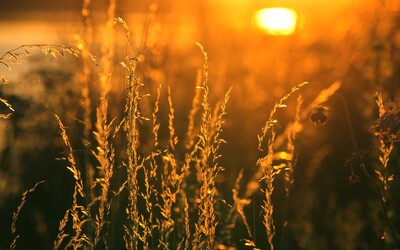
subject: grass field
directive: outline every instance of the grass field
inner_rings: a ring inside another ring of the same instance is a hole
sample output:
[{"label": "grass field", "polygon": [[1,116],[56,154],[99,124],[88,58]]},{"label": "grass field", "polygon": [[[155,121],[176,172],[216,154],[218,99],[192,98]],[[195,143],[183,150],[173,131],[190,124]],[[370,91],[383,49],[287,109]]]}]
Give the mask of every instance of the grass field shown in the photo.
[{"label": "grass field", "polygon": [[[260,5],[235,2],[230,4],[220,1],[188,4],[180,1],[170,5],[166,2],[139,4],[131,15],[125,8],[130,5],[114,0],[100,4],[84,0],[76,11],[81,21],[60,35],[60,43],[22,43],[0,52],[0,108],[0,122],[0,249],[400,249],[400,167],[399,154],[400,128],[399,61],[400,5],[392,1],[360,1],[313,5],[310,1],[294,5],[301,14],[295,33],[290,36],[270,36],[257,29],[251,16]],[[218,15],[226,8],[225,18]],[[8,35],[0,30],[2,38]]]}]

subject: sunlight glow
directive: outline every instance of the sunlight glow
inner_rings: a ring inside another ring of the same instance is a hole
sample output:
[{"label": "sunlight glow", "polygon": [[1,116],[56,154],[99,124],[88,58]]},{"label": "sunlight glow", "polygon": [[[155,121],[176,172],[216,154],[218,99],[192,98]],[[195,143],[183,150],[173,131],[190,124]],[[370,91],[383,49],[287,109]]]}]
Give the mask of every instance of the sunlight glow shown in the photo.
[{"label": "sunlight glow", "polygon": [[256,20],[257,24],[261,29],[269,34],[274,35],[289,35],[293,34],[296,28],[298,17],[297,13],[293,9],[285,8],[265,8],[257,11],[256,16]]}]

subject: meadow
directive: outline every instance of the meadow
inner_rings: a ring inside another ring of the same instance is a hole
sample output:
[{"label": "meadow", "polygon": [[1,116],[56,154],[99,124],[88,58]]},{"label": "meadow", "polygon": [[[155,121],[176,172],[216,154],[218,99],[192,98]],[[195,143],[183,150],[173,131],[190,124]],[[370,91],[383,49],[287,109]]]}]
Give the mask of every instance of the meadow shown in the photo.
[{"label": "meadow", "polygon": [[[84,0],[78,12],[81,21],[75,34],[64,34],[65,43],[16,44],[14,48],[0,53],[0,120],[1,141],[0,150],[0,248],[5,249],[395,249],[400,249],[400,186],[399,182],[400,100],[399,90],[400,70],[400,5],[390,1],[360,3],[340,8],[348,12],[327,30],[320,23],[304,21],[293,36],[269,37],[250,25],[252,21],[232,22],[236,17],[242,18],[252,12],[252,8],[242,8],[239,3],[231,4],[236,12],[225,15],[229,23],[222,27],[223,18],[218,17],[219,2],[204,4],[197,3],[182,16],[198,13],[188,22],[178,22],[184,7],[163,2],[144,4],[134,17],[129,16],[121,3],[111,0],[100,7],[89,0]],[[313,18],[331,22],[322,9]],[[304,10],[312,7],[312,3],[304,3]]]}]

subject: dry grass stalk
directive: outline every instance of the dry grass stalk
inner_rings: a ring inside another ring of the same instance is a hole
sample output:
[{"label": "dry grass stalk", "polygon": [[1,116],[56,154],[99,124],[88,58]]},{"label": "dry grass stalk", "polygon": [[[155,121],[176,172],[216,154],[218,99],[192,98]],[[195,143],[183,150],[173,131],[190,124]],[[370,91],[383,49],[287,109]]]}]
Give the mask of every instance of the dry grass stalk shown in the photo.
[{"label": "dry grass stalk", "polygon": [[[394,179],[394,175],[389,173],[388,168],[388,163],[390,159],[390,155],[393,149],[393,141],[387,140],[383,137],[382,136],[379,140],[379,149],[380,153],[379,157],[379,161],[381,164],[381,169],[379,170],[375,170],[376,175],[377,174],[379,181],[381,181],[384,190],[387,191],[389,188],[389,183],[393,181]],[[386,112],[386,109],[384,105],[382,97],[380,93],[376,93],[376,102],[379,109],[379,118],[382,119]]]},{"label": "dry grass stalk", "polygon": [[295,117],[293,125],[293,129],[287,134],[287,148],[285,154],[283,154],[287,157],[285,158],[287,167],[287,171],[284,172],[285,186],[286,195],[289,196],[290,191],[289,193],[290,187],[294,182],[293,175],[294,168],[295,150],[294,141],[296,140],[296,136],[298,132],[302,130],[302,122],[300,116],[301,109],[303,101],[302,97],[300,94],[297,99],[297,103]]},{"label": "dry grass stalk", "polygon": [[8,119],[12,113],[13,112],[15,111],[11,104],[6,100],[2,98],[0,98],[0,102],[2,103],[9,109],[10,113],[6,114],[0,114],[0,118],[4,119]]},{"label": "dry grass stalk", "polygon": [[159,107],[161,92],[162,85],[160,84],[157,89],[157,93],[153,111],[152,116],[152,123],[153,145],[153,152],[149,156],[145,158],[144,163],[148,163],[142,167],[144,179],[144,190],[140,192],[140,196],[144,199],[147,215],[148,216],[141,214],[139,220],[139,225],[141,229],[141,234],[138,235],[139,240],[143,243],[143,249],[154,249],[154,241],[153,230],[158,226],[159,228],[161,223],[156,224],[155,222],[156,218],[154,210],[157,205],[155,202],[158,192],[155,185],[158,176],[157,173],[158,168],[157,157],[162,153],[158,148],[159,143],[158,138],[158,133],[160,126],[158,119]]},{"label": "dry grass stalk", "polygon": [[[86,210],[85,207],[78,205],[77,196],[78,190],[76,185],[74,190],[72,207],[69,209],[69,213],[72,219],[72,228],[73,232],[68,242],[65,247],[65,249],[73,248],[74,250],[81,249],[85,247],[89,247],[93,248],[92,242],[90,238],[85,234],[83,229],[85,225],[89,219],[89,215]],[[61,223],[60,226],[61,228]]]},{"label": "dry grass stalk", "polygon": [[[265,197],[263,208],[264,225],[266,229],[267,236],[271,249],[273,249],[273,238],[275,231],[272,214],[273,214],[273,206],[271,198],[274,188],[273,183],[275,176],[285,169],[288,176],[286,178],[290,186],[291,179],[290,174],[293,155],[294,150],[293,141],[295,135],[303,129],[299,122],[307,117],[313,107],[324,102],[340,88],[340,83],[336,82],[321,92],[319,94],[310,105],[301,112],[297,106],[295,121],[287,125],[283,133],[278,138],[273,130],[274,125],[279,122],[274,117],[279,108],[286,108],[284,101],[290,97],[294,93],[307,84],[306,82],[292,88],[290,92],[279,100],[274,106],[265,125],[262,129],[262,133],[258,136],[259,150],[262,151],[262,145],[265,140],[268,131],[271,131],[271,136],[268,142],[268,152],[266,156],[259,158],[257,162],[258,170],[251,181],[248,183],[245,197],[250,197],[259,187],[258,181],[262,179],[266,182],[266,188],[264,192]],[[287,140],[288,152],[285,153],[290,156],[289,166],[283,165],[273,166],[272,164],[274,152],[274,148],[281,145]]]},{"label": "dry grass stalk", "polygon": [[390,159],[390,155],[393,149],[393,144],[392,142],[387,145],[383,140],[379,140],[379,150],[381,155],[379,156],[379,160],[381,164],[381,171],[377,170],[375,170],[376,175],[377,173],[378,179],[382,182],[383,186],[383,188],[386,192],[389,188],[389,184],[394,180],[394,174],[390,174],[388,170],[388,163]]},{"label": "dry grass stalk", "polygon": [[96,110],[96,118],[94,136],[97,145],[96,150],[92,150],[92,153],[98,161],[98,176],[94,184],[100,186],[100,195],[94,199],[98,202],[98,209],[94,219],[95,224],[95,228],[93,244],[96,246],[102,241],[105,247],[107,247],[107,234],[104,230],[104,226],[108,223],[106,217],[109,213],[111,205],[111,198],[109,197],[111,180],[113,176],[115,160],[115,151],[112,142],[113,137],[119,128],[113,129],[113,124],[114,120],[108,121],[109,109],[108,95],[111,89],[111,80],[114,55],[113,45],[114,46],[115,31],[114,27],[116,23],[115,16],[116,0],[111,0],[108,6],[105,38],[101,48],[102,54],[101,62],[103,67],[103,70],[100,75],[100,97],[98,106]]},{"label": "dry grass stalk", "polygon": [[158,168],[156,160],[158,153],[152,153],[148,160],[149,164],[147,166],[143,167],[144,179],[145,186],[144,191],[140,193],[141,197],[144,199],[145,203],[146,210],[148,215],[146,216],[142,214],[140,217],[139,227],[140,225],[142,232],[138,237],[143,244],[143,249],[154,249],[153,240],[151,245],[150,240],[153,236],[153,230],[155,227],[154,219],[155,221],[154,210],[156,205],[154,201],[157,194],[157,191],[154,183],[156,182],[157,176],[157,168]]},{"label": "dry grass stalk", "polygon": [[297,85],[293,87],[292,87],[291,91],[280,99],[274,106],[269,115],[269,117],[266,122],[266,123],[262,129],[262,131],[261,135],[258,135],[258,148],[261,152],[262,150],[262,145],[264,141],[268,131],[278,122],[274,117],[279,108],[284,108],[287,106],[284,103],[289,97],[300,89],[307,84],[308,84],[308,82],[304,82],[302,83]]},{"label": "dry grass stalk", "polygon": [[128,158],[127,169],[127,185],[129,194],[128,199],[127,215],[129,224],[125,226],[125,233],[124,237],[126,248],[130,250],[133,249],[137,249],[138,243],[139,219],[140,221],[137,205],[137,200],[139,192],[139,188],[137,180],[138,171],[142,166],[142,161],[139,156],[138,150],[139,142],[139,132],[138,123],[145,119],[140,115],[139,102],[142,97],[140,91],[141,84],[135,74],[137,59],[130,59],[125,63],[120,64],[125,68],[128,85],[127,101],[125,107],[125,113],[124,128],[127,138],[127,154]]},{"label": "dry grass stalk", "polygon": [[193,242],[193,249],[212,249],[214,244],[214,238],[216,224],[215,220],[214,199],[216,190],[213,188],[214,182],[212,174],[212,166],[208,166],[208,160],[211,154],[211,140],[210,136],[211,130],[211,123],[212,117],[211,108],[209,102],[208,69],[208,57],[202,45],[198,44],[204,57],[202,86],[200,87],[203,93],[203,96],[201,104],[203,110],[201,116],[202,122],[200,127],[199,140],[199,144],[196,144],[196,151],[200,151],[200,158],[195,160],[195,164],[198,178],[201,184],[199,201],[200,201],[198,213],[198,220],[195,226],[195,230]]},{"label": "dry grass stalk", "polygon": [[[200,109],[201,97],[202,92],[200,88],[196,88],[195,91],[195,95],[192,100],[191,109],[188,117],[189,119],[187,134],[186,143],[185,147],[188,149],[192,148],[195,142],[195,138],[196,134],[195,129],[195,117],[199,110]],[[201,76],[201,71],[199,70],[197,74],[197,77],[195,86],[201,86],[202,77]]]},{"label": "dry grass stalk", "polygon": [[53,249],[60,249],[61,247],[62,242],[63,244],[64,239],[68,237],[68,233],[66,231],[67,224],[69,220],[70,209],[68,209],[65,213],[63,218],[61,219],[60,224],[58,229],[58,233],[56,239],[54,240]]},{"label": "dry grass stalk", "polygon": [[[227,204],[230,207],[229,212],[221,219],[224,219],[224,226],[221,230],[221,236],[220,242],[223,242],[225,244],[220,244],[216,247],[219,249],[230,249],[225,246],[226,243],[231,244],[234,239],[232,236],[232,233],[239,217],[241,218],[246,229],[249,239],[245,239],[241,240],[244,241],[246,246],[251,246],[255,247],[253,240],[253,236],[249,225],[246,218],[244,207],[251,203],[251,199],[242,199],[239,197],[240,185],[241,180],[242,182],[244,169],[241,169],[236,179],[234,188],[232,190],[233,205],[231,206]],[[225,203],[227,201],[222,201]]]},{"label": "dry grass stalk", "polygon": [[[243,170],[242,168],[236,180],[234,189],[232,190],[232,194],[234,203],[233,210],[234,208],[239,215],[243,222],[246,228],[249,238],[253,238],[250,227],[247,221],[244,211],[244,207],[250,204],[252,200],[247,199],[243,199],[239,198],[240,182],[243,177]],[[235,220],[233,220],[233,227],[235,223]]]},{"label": "dry grass stalk", "polygon": [[[299,115],[300,122],[301,121],[305,121],[303,120],[308,119],[309,115],[311,112],[315,107],[324,103],[341,88],[341,84],[338,80],[325,89],[322,90],[312,102],[302,109],[302,110]],[[296,134],[297,133],[301,132],[303,128],[297,124],[296,123],[296,119],[295,122],[289,123],[286,127],[284,131],[277,137],[274,143],[274,148],[278,148],[286,142],[288,134],[292,133],[294,130]]]},{"label": "dry grass stalk", "polygon": [[167,89],[168,93],[168,97],[169,111],[169,120],[168,124],[169,134],[169,141],[168,146],[170,151],[173,153],[178,142],[178,137],[176,136],[174,126],[175,112],[173,107],[172,98],[170,86],[169,85]]},{"label": "dry grass stalk", "polygon": [[[94,152],[90,148],[91,143],[92,123],[92,108],[91,91],[92,91],[90,82],[93,81],[91,65],[90,66],[92,55],[89,50],[92,48],[93,36],[93,30],[92,17],[90,9],[91,5],[91,0],[83,0],[81,12],[83,20],[83,25],[82,36],[77,36],[77,46],[81,51],[81,71],[78,75],[78,82],[80,86],[81,93],[80,98],[80,103],[82,114],[80,118],[82,122],[82,140],[86,150]],[[85,153],[83,161],[82,168],[85,179],[85,190],[87,195],[86,202],[90,207],[96,200],[96,195],[93,186],[95,185],[94,180],[96,171],[89,159],[89,155]],[[93,228],[90,224],[88,234],[93,236]],[[95,235],[94,244],[95,246],[98,240]],[[97,227],[98,223],[95,224]]]},{"label": "dry grass stalk", "polygon": [[217,160],[220,156],[218,152],[220,145],[225,142],[220,136],[222,131],[222,126],[224,122],[223,118],[226,113],[226,106],[229,99],[230,89],[226,94],[219,108],[219,112],[213,126],[213,116],[209,100],[208,71],[208,57],[202,45],[198,44],[204,57],[202,86],[200,87],[203,92],[203,96],[201,104],[203,109],[201,117],[202,121],[200,128],[199,140],[195,147],[195,151],[199,152],[199,158],[194,159],[197,171],[197,175],[201,185],[200,189],[199,200],[198,220],[195,226],[196,230],[194,235],[193,244],[193,249],[213,249],[215,244],[216,225],[217,225],[215,209],[215,205],[217,192],[215,185],[215,178],[222,169],[218,164]]},{"label": "dry grass stalk", "polygon": [[68,168],[72,173],[75,180],[75,187],[73,197],[73,202],[72,206],[66,213],[63,219],[60,223],[59,229],[60,232],[55,242],[55,246],[60,246],[63,241],[68,235],[65,234],[65,228],[69,218],[68,214],[70,214],[72,219],[72,225],[73,233],[67,244],[65,248],[72,247],[75,249],[79,249],[81,247],[85,245],[92,245],[90,238],[83,232],[83,228],[86,222],[88,221],[89,215],[86,210],[83,206],[78,205],[78,195],[85,198],[85,194],[83,188],[83,183],[80,172],[77,168],[75,158],[72,152],[72,147],[69,140],[66,130],[59,116],[55,115],[57,121],[61,131],[60,133],[62,137],[63,141],[67,148],[67,160],[70,165]]},{"label": "dry grass stalk", "polygon": [[181,188],[180,192],[181,191],[179,195],[182,203],[183,213],[183,219],[182,223],[184,223],[184,235],[181,236],[181,240],[180,241],[176,247],[176,249],[181,250],[186,249],[190,249],[190,241],[191,235],[190,228],[189,209],[189,205],[186,194]]},{"label": "dry grass stalk", "polygon": [[160,84],[157,89],[157,94],[153,112],[152,117],[152,131],[154,143],[153,144],[153,149],[155,150],[157,149],[159,144],[158,138],[158,134],[160,126],[157,116],[158,117],[160,101],[161,91],[162,85]]},{"label": "dry grass stalk", "polygon": [[[398,141],[400,137],[399,126],[399,118],[400,112],[396,103],[388,102],[388,108],[385,107],[380,94],[376,94],[377,98],[377,104],[379,108],[379,117],[371,129],[374,135],[378,137],[384,144],[379,146],[383,149],[379,149],[383,152],[383,158],[381,155],[380,160],[383,165],[387,164],[386,159],[388,162],[391,149],[386,149],[386,143],[392,143]],[[385,196],[381,190],[379,183],[375,179],[368,171],[358,150],[352,126],[345,99],[342,96],[342,100],[346,111],[348,125],[352,135],[353,146],[355,151],[353,154],[363,172],[371,181],[373,183],[378,195],[385,220],[397,247],[400,248],[400,241],[389,218],[388,211],[386,207],[386,201]],[[391,181],[394,176],[387,176],[387,173],[377,173],[384,185]],[[387,179],[385,184],[385,177]]]},{"label": "dry grass stalk", "polygon": [[186,196],[183,196],[184,204],[185,223],[185,240],[184,249],[189,249],[189,240],[191,236],[190,229],[189,209],[189,205]]},{"label": "dry grass stalk", "polygon": [[58,115],[55,114],[55,117],[58,123],[60,129],[60,133],[64,143],[67,149],[67,160],[70,166],[67,167],[68,170],[70,170],[74,177],[77,190],[78,194],[82,197],[85,197],[85,195],[83,187],[83,183],[80,172],[77,168],[77,167],[71,144],[70,143],[68,135],[67,135],[65,127]]},{"label": "dry grass stalk", "polygon": [[41,184],[45,182],[43,181],[39,181],[41,182],[38,182],[30,189],[23,192],[21,201],[17,208],[17,209],[13,214],[12,222],[11,226],[11,230],[12,240],[10,245],[8,249],[11,250],[11,249],[15,249],[19,236],[17,233],[17,222],[22,209],[24,206],[26,202],[28,195],[36,190],[36,188]]},{"label": "dry grass stalk", "polygon": [[[146,158],[146,162],[149,162],[148,166],[143,168],[144,176],[144,183],[145,187],[144,192],[141,192],[141,195],[145,201],[146,210],[149,216],[146,218],[142,215],[140,218],[140,224],[143,231],[140,239],[143,243],[143,249],[150,249],[154,248],[153,230],[156,226],[154,224],[155,219],[154,210],[157,204],[154,202],[158,193],[155,184],[157,180],[158,175],[157,174],[158,164],[156,158],[162,153],[158,148],[159,143],[158,138],[158,133],[160,126],[158,119],[159,107],[161,92],[162,85],[160,84],[157,89],[157,93],[152,116],[152,131],[154,140],[153,143],[153,151],[150,156]],[[149,238],[151,237],[153,238],[151,244]]]},{"label": "dry grass stalk", "polygon": [[172,153],[168,153],[163,157],[164,167],[163,175],[161,179],[161,192],[160,194],[162,202],[160,206],[160,211],[162,218],[159,222],[159,228],[161,236],[160,235],[159,247],[164,249],[168,249],[168,243],[170,239],[170,236],[173,231],[175,227],[175,223],[173,219],[173,206],[177,200],[177,195],[180,189],[180,176],[177,172],[178,165],[176,159]]},{"label": "dry grass stalk", "polygon": [[120,18],[122,17],[116,17],[118,18],[114,18],[114,25],[119,24],[121,24],[124,30],[125,35],[126,39],[125,52],[125,57],[127,57],[129,48],[130,47],[131,37],[131,33],[127,24],[124,19]]},{"label": "dry grass stalk", "polygon": [[274,248],[273,242],[273,238],[275,234],[275,227],[273,221],[273,209],[272,196],[274,189],[273,183],[275,176],[277,172],[272,164],[273,156],[273,144],[275,137],[275,133],[272,128],[271,134],[271,138],[268,145],[268,152],[266,156],[258,160],[257,164],[262,170],[263,174],[263,178],[266,184],[266,187],[264,191],[264,199],[265,197],[264,203],[262,207],[263,213],[263,223],[265,227],[268,241],[270,249],[273,250]]},{"label": "dry grass stalk", "polygon": [[[109,211],[110,203],[109,195],[111,179],[113,176],[113,171],[115,159],[115,151],[113,146],[111,142],[112,140],[113,128],[112,130],[113,121],[106,123],[108,122],[102,118],[104,118],[103,114],[98,113],[96,125],[96,130],[94,133],[96,141],[98,145],[96,150],[92,150],[92,154],[94,155],[97,160],[99,164],[97,168],[99,171],[99,176],[100,177],[96,178],[95,184],[100,186],[101,191],[99,197],[97,197],[98,203],[99,201],[97,213],[95,217],[95,232],[94,245],[97,245],[101,239],[103,234],[102,230],[106,222],[105,218]],[[103,123],[99,125],[99,121],[103,121]],[[107,241],[104,237],[102,241]]]},{"label": "dry grass stalk", "polygon": [[164,165],[163,166],[163,174],[161,180],[161,191],[160,195],[162,199],[162,204],[160,207],[162,219],[159,223],[161,236],[160,238],[159,247],[168,248],[168,242],[171,234],[175,227],[175,223],[173,219],[173,206],[177,200],[177,196],[180,190],[180,186],[182,181],[182,175],[179,174],[177,160],[174,155],[175,147],[178,142],[178,138],[175,133],[174,124],[174,120],[175,118],[170,87],[168,85],[167,89],[168,93],[169,116],[168,123],[169,137],[167,150],[165,151],[165,155],[162,157]]},{"label": "dry grass stalk", "polygon": [[[264,126],[260,135],[258,135],[258,150],[262,152],[263,150],[263,145],[269,131],[272,131],[273,127],[279,122],[276,120],[275,116],[279,109],[286,108],[286,104],[284,102],[293,94],[308,83],[304,82],[297,85],[292,88],[290,92],[281,98],[274,106],[270,113],[265,125]],[[251,181],[247,185],[245,194],[243,198],[249,198],[255,192],[260,188],[258,183],[264,176],[263,168],[258,168],[258,169]],[[281,136],[285,141],[288,137],[288,135],[297,129],[298,126],[294,127],[292,123],[286,126],[285,132]],[[269,143],[274,143],[273,147],[282,144],[277,144],[275,136],[273,141],[269,140]],[[257,165],[263,161],[261,157],[260,159],[259,157]],[[269,149],[271,145],[268,144],[267,147]]]},{"label": "dry grass stalk", "polygon": [[215,165],[217,164],[217,160],[222,156],[218,153],[220,147],[222,143],[226,143],[226,141],[225,140],[221,138],[221,133],[223,130],[223,126],[225,123],[224,117],[227,113],[226,110],[232,88],[232,86],[225,94],[224,98],[220,106],[218,106],[215,110],[219,111],[215,115],[216,118],[214,123],[214,127],[211,134],[213,136],[211,148],[213,158],[212,159],[213,164],[214,162],[215,168],[219,168]]},{"label": "dry grass stalk", "polygon": [[[79,57],[80,53],[79,49],[65,46],[61,45],[39,44],[28,44],[26,45],[22,45],[12,50],[6,51],[0,58],[0,63],[6,66],[10,71],[11,69],[10,64],[18,64],[23,63],[25,58],[31,55],[30,50],[35,49],[39,50],[46,55],[50,55],[54,57],[61,56],[65,56],[67,53],[76,57]],[[91,60],[95,60],[93,56]]]},{"label": "dry grass stalk", "polygon": [[[30,50],[35,49],[39,50],[45,54],[52,55],[53,57],[62,56],[69,54],[77,57],[80,55],[80,51],[76,48],[58,45],[40,44],[30,44],[28,45],[22,45],[12,50],[5,52],[0,58],[0,63],[6,67],[11,71],[11,64],[19,64],[23,62],[25,58],[31,55]],[[0,102],[4,104],[11,112],[7,114],[0,114],[0,119],[8,119],[11,115],[14,110],[11,104],[6,100],[0,97]],[[4,77],[0,75],[0,81],[5,84],[9,84],[9,81]],[[94,56],[91,60],[95,61]]]}]

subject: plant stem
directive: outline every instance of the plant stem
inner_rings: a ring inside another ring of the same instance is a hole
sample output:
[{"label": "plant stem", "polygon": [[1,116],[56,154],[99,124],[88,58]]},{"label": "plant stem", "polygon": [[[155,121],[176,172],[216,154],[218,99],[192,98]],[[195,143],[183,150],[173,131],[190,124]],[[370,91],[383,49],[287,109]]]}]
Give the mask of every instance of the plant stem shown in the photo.
[{"label": "plant stem", "polygon": [[392,234],[398,248],[400,249],[400,243],[397,237],[392,224],[390,221],[387,210],[385,204],[385,200],[377,182],[376,181],[368,172],[363,161],[362,160],[358,150],[357,142],[355,136],[354,131],[351,120],[350,115],[348,108],[347,103],[343,95],[339,93],[335,93],[339,96],[344,108],[347,123],[351,137],[353,146],[353,150],[363,172],[372,182],[378,194],[380,202],[381,207],[383,211],[384,216]]},{"label": "plant stem", "polygon": [[256,197],[254,192],[253,194],[253,237],[254,243],[256,246]]}]

